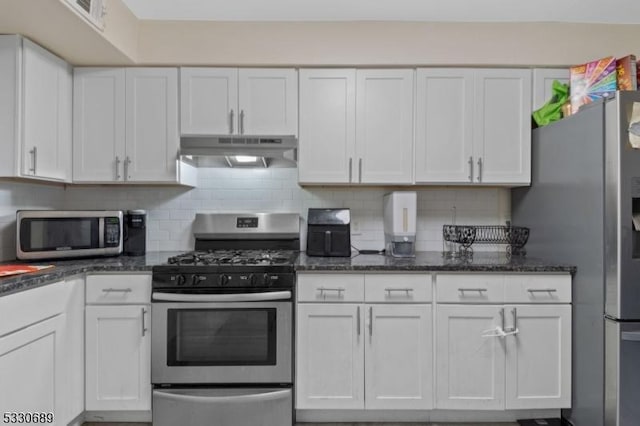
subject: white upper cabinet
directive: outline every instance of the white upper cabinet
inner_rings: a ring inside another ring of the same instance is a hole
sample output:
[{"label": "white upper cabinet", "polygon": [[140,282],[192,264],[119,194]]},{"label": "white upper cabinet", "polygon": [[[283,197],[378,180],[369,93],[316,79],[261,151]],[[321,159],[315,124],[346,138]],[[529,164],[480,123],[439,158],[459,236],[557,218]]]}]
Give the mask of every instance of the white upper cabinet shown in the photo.
[{"label": "white upper cabinet", "polygon": [[542,107],[546,102],[550,100],[553,94],[552,87],[553,81],[557,80],[562,83],[569,84],[570,73],[568,68],[555,68],[545,69],[541,68],[533,70],[533,83],[532,110],[534,111]]},{"label": "white upper cabinet", "polygon": [[181,134],[186,135],[217,134],[234,134],[237,128],[238,100],[237,80],[238,76],[237,69],[233,68],[180,68],[181,125]]},{"label": "white upper cabinet", "polygon": [[178,112],[178,73],[176,68],[76,68],[74,78],[74,145],[73,160],[74,182],[87,183],[175,183],[192,184],[187,181],[191,167],[178,161],[179,147]]},{"label": "white upper cabinet", "polygon": [[131,68],[126,70],[126,120],[125,128],[126,150],[124,171],[126,180],[140,182],[171,182],[176,180],[179,145],[178,116],[178,73],[176,68]]},{"label": "white upper cabinet", "polygon": [[470,69],[457,69],[436,68],[432,69],[418,69],[417,74],[415,172],[417,182],[470,182],[470,170],[469,161],[472,161],[473,149],[473,103],[474,71]]},{"label": "white upper cabinet", "polygon": [[414,70],[392,70],[357,70],[356,107],[356,151],[358,158],[358,183],[405,184],[413,182],[413,114]]},{"label": "white upper cabinet", "polygon": [[483,184],[530,184],[531,163],[531,70],[509,69],[479,69],[475,75],[475,111],[474,140],[475,182]]},{"label": "white upper cabinet", "polygon": [[238,135],[297,135],[298,113],[298,88],[297,73],[296,69],[236,68],[180,68],[181,102],[181,134],[186,135],[212,134],[219,135],[229,134]]},{"label": "white upper cabinet", "polygon": [[400,69],[370,70],[366,69],[306,69],[300,71],[300,100],[299,179],[300,183],[320,184],[325,183],[348,184],[411,184],[413,180],[413,115],[414,69]]},{"label": "white upper cabinet", "polygon": [[102,182],[124,181],[122,166],[124,160],[125,146],[125,115],[123,109],[125,102],[125,68],[76,68],[74,72],[74,122],[73,179],[77,182],[87,181]]},{"label": "white upper cabinet", "polygon": [[39,46],[19,36],[0,36],[0,67],[3,77],[0,87],[2,95],[0,110],[0,133],[2,137],[4,154],[0,160],[0,175],[10,177],[23,177],[66,182],[70,181],[71,175],[72,77],[71,68],[66,62]]},{"label": "white upper cabinet", "polygon": [[526,185],[530,183],[531,97],[531,71],[523,69],[422,69],[418,70],[416,121],[416,183],[506,185],[509,186]]},{"label": "white upper cabinet", "polygon": [[300,129],[299,166],[298,170],[300,182],[350,183],[353,178],[353,162],[355,155],[355,107],[356,73],[355,69],[302,69],[300,73]]}]

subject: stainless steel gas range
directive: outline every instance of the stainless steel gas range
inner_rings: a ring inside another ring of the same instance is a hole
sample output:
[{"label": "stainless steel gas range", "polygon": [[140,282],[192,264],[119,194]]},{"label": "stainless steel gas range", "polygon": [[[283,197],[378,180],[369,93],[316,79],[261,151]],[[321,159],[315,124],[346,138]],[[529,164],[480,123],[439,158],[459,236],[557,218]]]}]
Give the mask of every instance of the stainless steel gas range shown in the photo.
[{"label": "stainless steel gas range", "polygon": [[294,264],[299,250],[299,214],[279,213],[248,214],[198,214],[194,223],[195,250],[169,259],[167,264],[153,267],[152,296],[152,348],[153,422],[155,426],[183,425],[188,426],[284,426],[293,424],[292,384],[293,366],[293,294],[295,286]]}]

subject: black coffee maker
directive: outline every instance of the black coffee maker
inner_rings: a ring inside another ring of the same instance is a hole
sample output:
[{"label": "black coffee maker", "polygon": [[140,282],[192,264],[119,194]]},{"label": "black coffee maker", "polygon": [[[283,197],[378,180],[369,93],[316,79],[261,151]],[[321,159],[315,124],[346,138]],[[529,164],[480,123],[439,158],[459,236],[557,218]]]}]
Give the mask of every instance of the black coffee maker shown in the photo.
[{"label": "black coffee maker", "polygon": [[308,224],[307,241],[307,246],[306,255],[311,256],[351,257],[350,224],[350,210],[345,208],[309,208],[307,220]]},{"label": "black coffee maker", "polygon": [[146,214],[145,210],[128,210],[124,216],[124,241],[123,254],[131,256],[141,256],[146,254]]}]

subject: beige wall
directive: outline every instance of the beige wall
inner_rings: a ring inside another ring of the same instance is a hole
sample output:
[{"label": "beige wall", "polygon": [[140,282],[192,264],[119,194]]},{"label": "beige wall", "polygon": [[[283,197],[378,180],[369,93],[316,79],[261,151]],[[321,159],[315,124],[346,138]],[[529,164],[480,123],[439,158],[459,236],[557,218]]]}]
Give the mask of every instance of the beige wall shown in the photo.
[{"label": "beige wall", "polygon": [[0,33],[19,33],[29,37],[76,65],[172,65],[243,66],[426,66],[443,65],[484,66],[567,66],[609,55],[621,56],[631,53],[639,54],[640,25],[559,24],[555,23],[431,23],[409,22],[236,22],[138,21],[120,0],[107,0],[108,8],[105,31],[101,33],[83,20],[61,0],[0,0]]},{"label": "beige wall", "polygon": [[203,65],[356,65],[360,66],[375,65],[460,65],[561,66],[580,63],[608,55],[622,56],[631,53],[639,53],[640,25],[542,24],[538,23],[448,23],[383,22],[317,23],[247,23],[140,21],[138,63],[163,65],[174,64]]}]

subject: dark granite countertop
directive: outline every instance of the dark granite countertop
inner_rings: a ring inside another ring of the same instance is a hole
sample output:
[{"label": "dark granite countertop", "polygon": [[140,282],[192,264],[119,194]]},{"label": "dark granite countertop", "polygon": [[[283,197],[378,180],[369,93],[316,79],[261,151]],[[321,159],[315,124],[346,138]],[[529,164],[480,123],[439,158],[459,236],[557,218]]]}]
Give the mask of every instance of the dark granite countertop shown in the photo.
[{"label": "dark granite countertop", "polygon": [[[417,252],[415,258],[397,258],[381,255],[361,255],[355,254],[350,258],[311,257],[301,253],[295,267],[297,271],[413,271],[434,272],[438,271],[481,272],[558,272],[575,273],[576,267],[528,257],[517,257],[507,258],[504,253],[492,252],[475,253],[471,259],[449,259],[435,252]],[[22,261],[0,262],[4,264],[19,263],[30,263],[36,265],[54,265],[54,267],[46,270],[0,278],[0,297],[52,283],[74,275],[89,272],[139,272],[150,271],[154,265],[164,264],[168,258],[182,253],[173,251],[162,251],[158,252],[150,252],[143,256],[134,257],[126,256],[50,261],[26,262]]]},{"label": "dark granite countertop", "polygon": [[74,275],[89,272],[138,272],[151,271],[153,266],[165,263],[170,256],[174,256],[183,252],[150,252],[143,256],[132,257],[125,256],[47,261],[12,261],[0,262],[4,264],[22,264],[45,265],[54,265],[54,267],[37,272],[16,275],[0,278],[0,297],[32,288],[38,287],[58,281]]},{"label": "dark granite countertop", "polygon": [[416,271],[435,272],[439,271],[460,272],[530,272],[539,273],[550,272],[569,273],[574,274],[576,270],[575,266],[568,265],[535,258],[514,256],[510,258],[500,252],[475,252],[471,258],[447,258],[437,251],[417,252],[415,258],[396,258],[379,254],[373,255],[354,254],[351,258],[321,257],[311,257],[302,252],[296,266],[296,271]]}]

